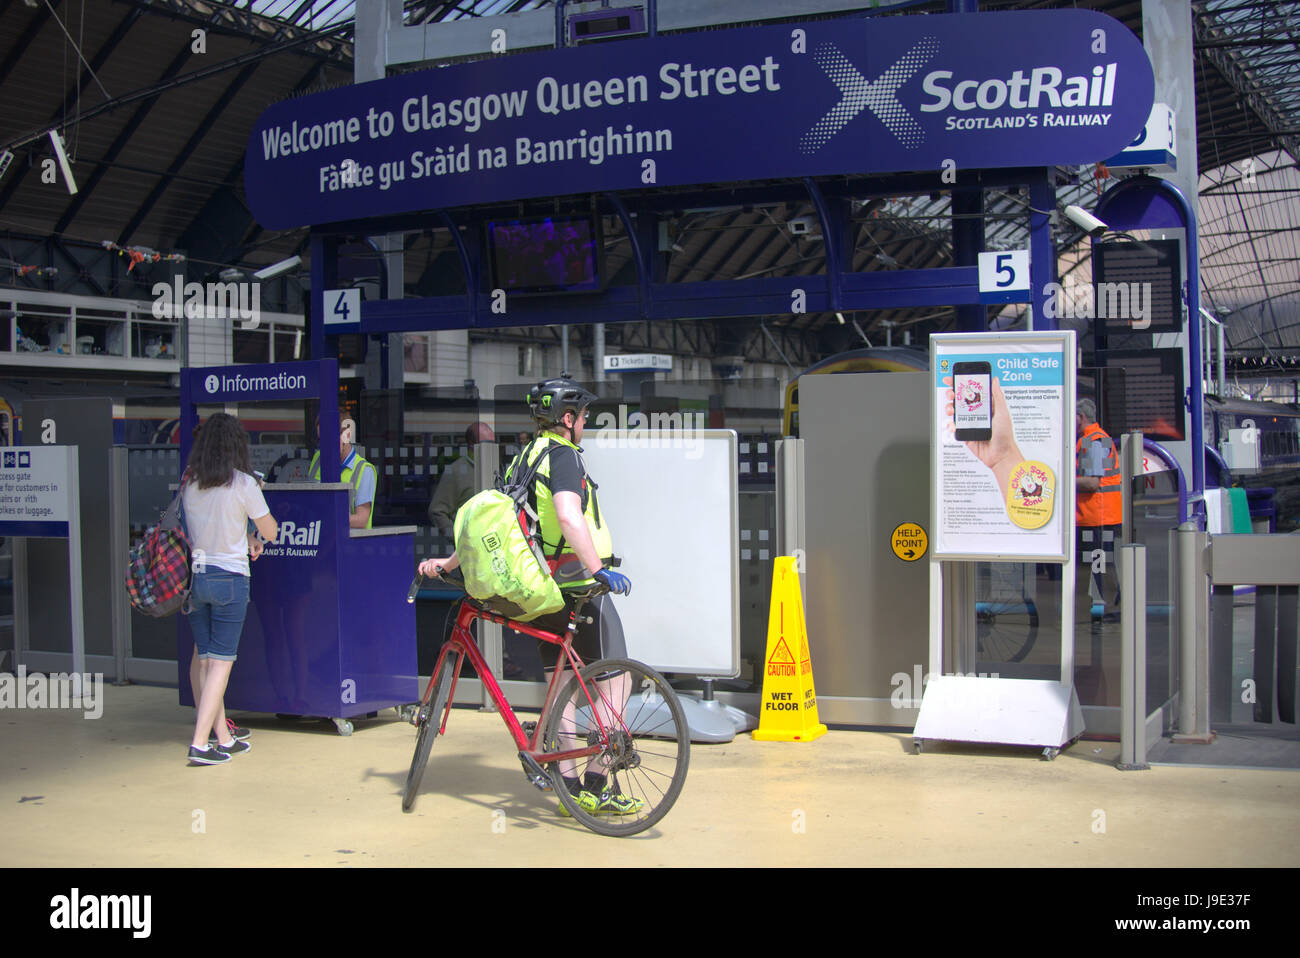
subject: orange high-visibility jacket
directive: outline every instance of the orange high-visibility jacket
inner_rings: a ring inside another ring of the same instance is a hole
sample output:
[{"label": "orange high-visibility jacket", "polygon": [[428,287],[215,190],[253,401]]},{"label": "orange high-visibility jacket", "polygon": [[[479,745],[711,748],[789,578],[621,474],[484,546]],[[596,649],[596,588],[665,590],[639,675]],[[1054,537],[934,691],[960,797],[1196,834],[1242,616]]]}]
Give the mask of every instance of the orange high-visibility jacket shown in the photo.
[{"label": "orange high-visibility jacket", "polygon": [[1079,493],[1077,498],[1076,519],[1078,525],[1090,527],[1122,524],[1121,480],[1118,454],[1112,439],[1096,422],[1086,427],[1083,435],[1076,444],[1076,470],[1090,445],[1100,441],[1105,452],[1104,474],[1099,478],[1100,490],[1094,493]]}]

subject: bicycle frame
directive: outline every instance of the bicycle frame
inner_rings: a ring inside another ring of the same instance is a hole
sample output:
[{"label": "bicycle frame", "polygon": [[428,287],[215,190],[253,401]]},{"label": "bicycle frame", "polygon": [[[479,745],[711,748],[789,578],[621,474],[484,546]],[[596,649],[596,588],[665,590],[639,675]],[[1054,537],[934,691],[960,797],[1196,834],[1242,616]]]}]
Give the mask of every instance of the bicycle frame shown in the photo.
[{"label": "bicycle frame", "polygon": [[[452,681],[439,723],[439,734],[443,734],[453,703],[463,661],[467,658],[492,699],[515,741],[520,753],[539,765],[569,760],[585,759],[602,751],[601,743],[565,752],[541,752],[541,739],[550,710],[554,706],[567,671],[571,667],[591,708],[593,718],[600,730],[601,742],[607,744],[609,736],[587,686],[579,674],[585,664],[572,649],[570,636],[582,605],[570,612],[568,632],[561,636],[488,611],[467,598],[462,602],[451,636],[443,645],[422,702],[428,702],[443,662],[449,654],[456,654]],[[557,661],[537,723],[530,740],[501,689],[497,680],[469,631],[469,627],[475,619],[495,623],[559,646],[564,654]]]}]

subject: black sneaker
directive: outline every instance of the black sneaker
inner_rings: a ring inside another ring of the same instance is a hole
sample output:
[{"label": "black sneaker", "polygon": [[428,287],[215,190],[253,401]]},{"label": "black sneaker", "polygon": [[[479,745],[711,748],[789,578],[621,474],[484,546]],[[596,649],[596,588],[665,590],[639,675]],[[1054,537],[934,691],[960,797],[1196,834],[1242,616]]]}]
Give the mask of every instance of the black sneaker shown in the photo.
[{"label": "black sneaker", "polygon": [[206,749],[201,749],[191,746],[188,751],[188,757],[190,765],[209,765],[222,764],[231,760],[231,755],[217,747],[210,747]]},{"label": "black sneaker", "polygon": [[[251,737],[251,731],[250,729],[237,726],[233,721],[227,719],[226,724],[228,730],[232,737],[237,741],[245,741]],[[210,733],[208,738],[209,746],[216,745],[218,741],[217,737],[214,733]]]},{"label": "black sneaker", "polygon": [[230,756],[241,754],[251,750],[251,744],[246,741],[233,740],[230,746],[217,745],[216,749],[221,752]]}]

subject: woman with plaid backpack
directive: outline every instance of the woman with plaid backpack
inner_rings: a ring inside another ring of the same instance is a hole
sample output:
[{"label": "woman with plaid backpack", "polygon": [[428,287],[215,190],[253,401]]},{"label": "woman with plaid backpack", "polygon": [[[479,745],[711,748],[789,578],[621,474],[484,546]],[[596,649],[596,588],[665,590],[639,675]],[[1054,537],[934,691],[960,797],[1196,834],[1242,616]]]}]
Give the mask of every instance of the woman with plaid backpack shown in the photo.
[{"label": "woman with plaid backpack", "polygon": [[[182,497],[186,525],[193,558],[192,610],[189,617],[197,650],[199,672],[196,726],[188,757],[191,764],[221,764],[252,747],[247,740],[236,740],[226,720],[222,701],[236,655],[249,598],[250,559],[256,560],[263,552],[263,542],[247,531],[250,519],[265,541],[274,543],[279,529],[269,510],[251,467],[248,438],[238,418],[217,412],[204,423],[197,436],[183,481]],[[216,743],[209,745],[209,733],[215,733]]]}]

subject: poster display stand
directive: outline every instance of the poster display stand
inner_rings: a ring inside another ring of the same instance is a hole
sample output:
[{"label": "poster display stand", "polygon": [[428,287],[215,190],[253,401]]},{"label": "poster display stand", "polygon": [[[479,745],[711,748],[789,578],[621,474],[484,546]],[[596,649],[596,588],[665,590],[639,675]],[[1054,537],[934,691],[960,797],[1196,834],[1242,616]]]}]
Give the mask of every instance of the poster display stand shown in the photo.
[{"label": "poster display stand", "polygon": [[1069,331],[936,335],[931,338],[931,425],[932,429],[930,598],[932,608],[929,657],[929,675],[913,737],[918,751],[926,739],[1036,746],[1049,758],[1083,731],[1082,711],[1073,685],[1074,617],[1063,614],[1059,681],[955,674],[944,658],[945,638],[951,637],[957,667],[974,661],[973,634],[961,604],[947,602],[950,592],[969,605],[975,597],[961,593],[962,563],[975,561],[1059,563],[1062,609],[1069,608],[1075,586],[1075,470],[1074,466],[1075,334]]}]

